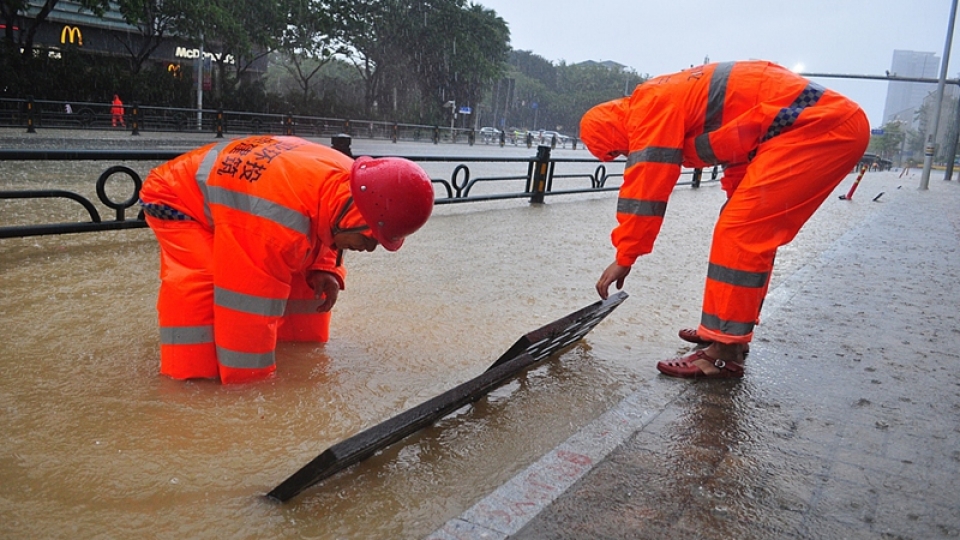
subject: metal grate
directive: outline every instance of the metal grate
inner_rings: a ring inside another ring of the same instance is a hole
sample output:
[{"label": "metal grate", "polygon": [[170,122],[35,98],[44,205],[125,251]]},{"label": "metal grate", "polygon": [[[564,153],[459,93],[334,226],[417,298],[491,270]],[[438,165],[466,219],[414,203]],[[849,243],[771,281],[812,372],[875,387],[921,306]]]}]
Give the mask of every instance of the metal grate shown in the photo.
[{"label": "metal grate", "polygon": [[286,502],[304,490],[363,460],[440,419],[463,406],[479,399],[522,371],[576,343],[628,297],[625,292],[618,292],[605,300],[594,303],[563,318],[548,324],[523,336],[482,374],[452,389],[330,447],[267,494],[269,498]]}]

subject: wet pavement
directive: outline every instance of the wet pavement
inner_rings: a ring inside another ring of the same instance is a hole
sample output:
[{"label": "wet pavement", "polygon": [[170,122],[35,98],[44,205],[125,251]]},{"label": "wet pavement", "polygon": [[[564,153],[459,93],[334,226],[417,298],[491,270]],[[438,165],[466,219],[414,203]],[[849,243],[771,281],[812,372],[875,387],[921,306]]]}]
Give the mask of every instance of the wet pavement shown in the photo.
[{"label": "wet pavement", "polygon": [[[929,539],[960,537],[960,315],[960,187],[934,170],[929,191],[918,191],[916,174],[874,202],[881,207],[770,292],[747,364],[746,377],[738,381],[685,381],[660,377],[656,384],[672,387],[671,396],[640,389],[484,499],[428,537],[432,539],[552,539],[774,538]],[[861,192],[856,204],[869,204],[876,193]]]},{"label": "wet pavement", "polygon": [[[351,283],[338,302],[334,340],[324,346],[285,346],[275,380],[236,388],[157,377],[155,313],[156,245],[148,230],[14,240],[1,242],[0,354],[7,366],[0,388],[0,537],[7,538],[477,538],[953,538],[960,535],[960,510],[955,492],[960,482],[960,387],[956,306],[960,304],[960,186],[934,171],[929,191],[917,191],[918,173],[868,173],[852,201],[840,201],[856,175],[849,176],[791,244],[782,249],[743,381],[680,381],[657,375],[655,361],[690,349],[675,332],[697,320],[711,224],[724,198],[716,185],[675,190],[655,253],[641,259],[626,285],[631,297],[569,352],[523,374],[484,398],[279,508],[258,497],[328,446],[481,373],[517,336],[595,301],[592,283],[613,254],[608,242],[616,194],[550,198],[544,206],[515,201],[438,206],[428,225],[397,254],[375,253],[350,258]],[[212,141],[211,134],[100,133],[81,140],[76,133],[39,133],[46,141],[0,130],[1,147],[189,148]],[[3,185],[89,188],[101,165],[68,165],[78,180],[44,163],[1,164]],[[354,153],[458,156],[468,153],[530,157],[530,149],[356,141]],[[587,157],[582,150],[557,150],[556,156]],[[451,165],[426,163],[444,178]],[[504,174],[484,164],[485,174]]]}]

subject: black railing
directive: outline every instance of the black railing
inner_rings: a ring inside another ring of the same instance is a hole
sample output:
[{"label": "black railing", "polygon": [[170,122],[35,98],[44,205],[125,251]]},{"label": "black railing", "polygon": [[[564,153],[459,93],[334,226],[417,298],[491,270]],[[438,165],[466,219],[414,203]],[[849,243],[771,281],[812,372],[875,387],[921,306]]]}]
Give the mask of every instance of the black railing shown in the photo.
[{"label": "black railing", "polygon": [[[21,127],[28,133],[37,133],[45,129],[103,130],[126,131],[135,136],[143,132],[160,132],[207,133],[216,138],[229,134],[266,134],[271,133],[312,137],[332,137],[342,133],[356,138],[433,143],[448,143],[473,145],[478,142],[492,143],[491,138],[479,137],[475,129],[464,127],[409,124],[390,121],[374,121],[301,115],[286,113],[257,113],[216,109],[195,109],[151,106],[134,103],[124,104],[124,125],[113,126],[112,103],[78,102],[68,102],[44,100],[0,98],[0,127]],[[532,148],[540,144],[564,148],[577,148],[578,140],[567,137],[560,139],[535,131],[510,133],[503,143]]]},{"label": "black railing", "polygon": [[[440,194],[435,200],[436,205],[510,199],[528,198],[532,204],[543,203],[546,196],[609,192],[619,190],[619,183],[611,180],[622,179],[622,174],[608,174],[606,166],[593,159],[552,158],[550,146],[539,146],[536,156],[529,158],[419,156],[407,158],[420,163],[433,162],[456,163],[449,180],[435,178],[431,181],[437,185]],[[0,191],[0,200],[58,198],[75,201],[83,206],[91,220],[87,222],[0,226],[0,238],[7,238],[140,228],[146,227],[142,211],[134,209],[138,202],[141,178],[137,172],[127,166],[115,165],[106,169],[96,181],[96,190],[99,202],[116,213],[113,221],[104,221],[93,202],[78,194],[61,190]],[[183,151],[139,150],[0,150],[0,162],[13,161],[165,161],[181,155]],[[469,163],[511,163],[527,165],[525,174],[477,177],[472,179]],[[116,174],[126,175],[133,184],[132,195],[124,201],[111,200],[105,189],[107,181]],[[511,181],[515,187],[523,182],[523,191],[505,191],[479,195],[470,193],[479,184],[491,184]],[[598,165],[592,173],[556,174],[557,168],[577,163]],[[698,169],[684,172],[691,180],[677,183],[698,188],[702,182],[702,171]],[[573,181],[582,180],[584,186],[564,189],[554,189],[555,180]],[[340,150],[350,156],[349,139],[341,136],[337,141]],[[718,170],[715,166],[709,181],[717,181]]]}]

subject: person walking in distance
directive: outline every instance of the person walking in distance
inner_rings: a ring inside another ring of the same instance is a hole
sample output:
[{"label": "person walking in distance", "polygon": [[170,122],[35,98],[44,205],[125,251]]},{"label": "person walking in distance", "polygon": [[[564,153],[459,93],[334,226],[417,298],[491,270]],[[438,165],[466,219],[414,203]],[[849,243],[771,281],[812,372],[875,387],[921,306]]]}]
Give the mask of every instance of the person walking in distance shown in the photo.
[{"label": "person walking in distance", "polygon": [[123,103],[117,94],[115,94],[111,106],[111,121],[112,127],[117,127],[118,124],[125,128],[124,111],[124,107]]},{"label": "person walking in distance", "polygon": [[605,162],[626,155],[626,165],[616,211],[618,226],[611,232],[616,258],[602,273],[594,288],[605,299],[612,283],[621,288],[637,258],[651,252],[665,215],[668,200],[683,167],[697,168],[724,165],[721,185],[728,196],[714,227],[699,327],[679,331],[680,338],[704,346],[685,356],[657,363],[658,370],[666,375],[685,378],[734,378],[744,376],[744,355],[753,336],[778,249],[789,242],[862,157],[871,135],[866,115],[854,101],[765,60],[709,64],[654,78],[638,86],[631,96],[596,105],[581,119],[581,137],[592,155]]}]

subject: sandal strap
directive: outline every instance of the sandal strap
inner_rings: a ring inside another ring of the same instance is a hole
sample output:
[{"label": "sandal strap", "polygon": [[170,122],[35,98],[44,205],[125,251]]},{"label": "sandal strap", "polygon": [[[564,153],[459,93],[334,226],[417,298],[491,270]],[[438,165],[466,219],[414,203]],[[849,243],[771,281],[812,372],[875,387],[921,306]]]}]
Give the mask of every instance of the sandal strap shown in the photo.
[{"label": "sandal strap", "polygon": [[702,358],[712,361],[713,365],[719,369],[724,369],[738,374],[744,372],[743,366],[733,362],[728,362],[718,358],[714,359],[710,357],[701,351],[700,350],[700,354]]}]

